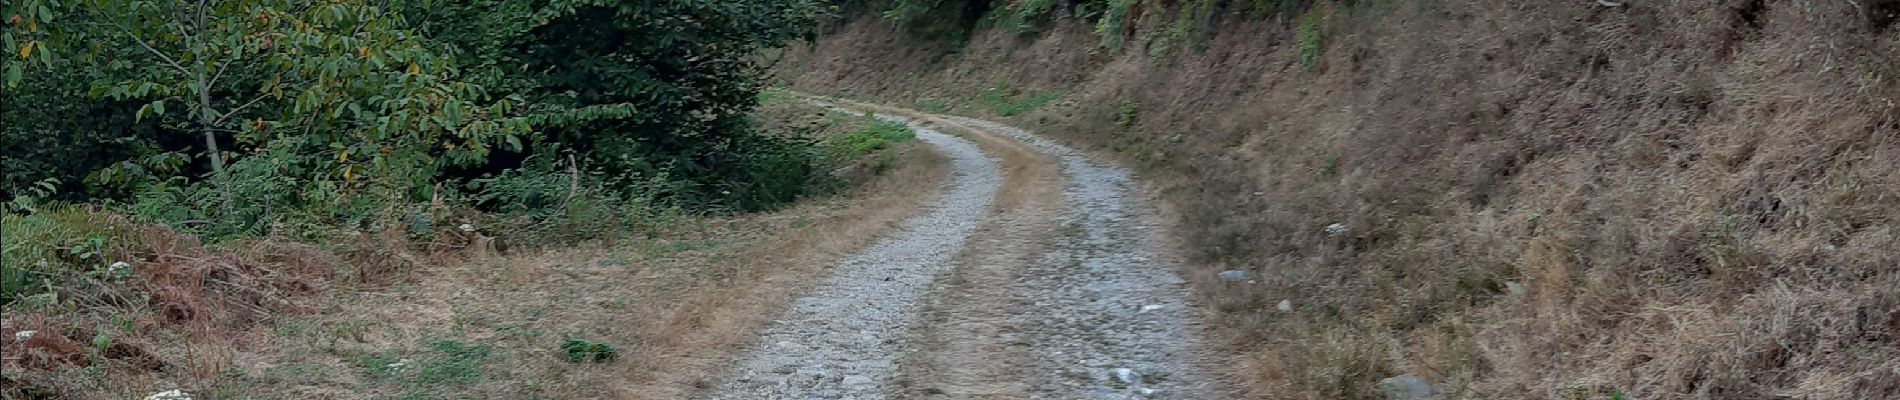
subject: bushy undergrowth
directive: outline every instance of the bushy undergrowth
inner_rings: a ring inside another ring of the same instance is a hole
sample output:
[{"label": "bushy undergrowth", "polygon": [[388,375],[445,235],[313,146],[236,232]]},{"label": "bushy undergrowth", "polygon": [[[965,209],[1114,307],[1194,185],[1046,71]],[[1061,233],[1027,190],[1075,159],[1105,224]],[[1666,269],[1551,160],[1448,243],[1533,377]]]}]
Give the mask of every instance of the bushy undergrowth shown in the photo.
[{"label": "bushy undergrowth", "polygon": [[[122,278],[129,270],[112,268],[117,250],[124,239],[116,228],[92,213],[72,206],[48,204],[31,206],[32,214],[10,212],[0,213],[0,259],[8,260],[0,265],[0,304],[8,304],[63,288],[71,288],[81,281],[93,286],[107,279]],[[40,299],[34,304],[47,305],[54,303],[53,299]]]},{"label": "bushy undergrowth", "polygon": [[[688,190],[664,176],[617,175],[563,158],[534,157],[519,168],[445,189],[434,203],[385,204],[321,215],[283,215],[297,210],[272,210],[268,194],[284,185],[264,185],[236,201],[236,209],[272,214],[251,225],[223,227],[189,210],[201,206],[222,207],[220,195],[187,185],[142,193],[133,201],[78,206],[39,202],[29,195],[16,198],[0,216],[0,297],[9,311],[4,334],[33,330],[44,341],[8,348],[7,356],[21,359],[25,374],[0,388],[1,393],[92,393],[73,368],[90,367],[115,373],[142,373],[135,365],[181,349],[165,332],[206,329],[226,334],[303,313],[348,289],[373,290],[407,282],[429,267],[476,262],[497,251],[573,244],[592,240],[633,241],[664,230],[696,212],[669,200],[665,190]],[[894,143],[912,139],[909,128],[860,116],[827,112],[822,116],[832,124],[791,140],[800,144],[792,153],[747,161],[756,174],[776,174],[784,186],[732,186],[724,190],[747,191],[762,204],[777,204],[848,188],[854,177],[817,172],[847,169],[875,172],[886,159]],[[389,375],[380,379],[417,383],[419,393],[440,389],[440,379],[459,379],[454,371],[438,368],[435,355],[419,357],[420,366],[402,367],[400,356],[372,360]],[[139,325],[109,336],[119,341],[119,350],[91,349],[84,342],[99,333],[82,320],[125,320]],[[587,360],[612,359],[612,347],[592,346],[578,352]],[[189,388],[221,387],[223,379],[187,380]],[[379,216],[352,221],[337,218],[350,215]],[[218,239],[214,245],[200,245],[199,237]],[[200,346],[227,346],[207,341]]]},{"label": "bushy undergrowth", "polygon": [[630,233],[648,232],[667,223],[682,212],[680,208],[668,205],[659,199],[669,183],[664,177],[610,176],[598,170],[584,170],[571,164],[531,158],[524,167],[470,182],[471,202],[492,212],[479,228],[522,244],[539,245],[569,243],[581,240]]},{"label": "bushy undergrowth", "polygon": [[[0,304],[5,334],[41,332],[26,344],[7,346],[0,396],[107,384],[68,372],[139,377],[151,372],[200,384],[222,377],[180,375],[227,369],[214,354],[169,355],[162,367],[144,367],[148,351],[225,351],[224,339],[285,315],[305,314],[335,295],[411,282],[426,267],[476,261],[511,250],[648,237],[684,216],[767,211],[835,190],[833,152],[820,142],[761,129],[751,115],[764,96],[757,53],[809,35],[821,8],[816,1],[491,1],[430,4],[357,0],[86,1],[22,0],[0,4],[0,113],[1,201],[12,201],[0,215]],[[123,319],[128,327],[111,331],[93,326]]]},{"label": "bushy undergrowth", "polygon": [[200,234],[210,241],[269,235],[286,228],[295,236],[325,227],[362,230],[416,222],[417,206],[484,194],[465,192],[465,182],[528,167],[522,161],[567,158],[589,172],[646,179],[595,179],[613,192],[644,191],[671,204],[701,212],[765,211],[799,198],[817,170],[813,146],[758,131],[746,115],[759,99],[759,67],[749,55],[784,44],[809,33],[819,8],[811,1],[520,2],[509,1],[424,7],[353,0],[227,0],[167,5],[196,12],[159,12],[143,3],[30,1],[7,3],[0,39],[19,56],[1,59],[0,101],[43,107],[6,107],[0,133],[10,165],[0,183],[0,199],[10,199],[45,177],[61,178],[52,199],[125,205],[136,216]]}]

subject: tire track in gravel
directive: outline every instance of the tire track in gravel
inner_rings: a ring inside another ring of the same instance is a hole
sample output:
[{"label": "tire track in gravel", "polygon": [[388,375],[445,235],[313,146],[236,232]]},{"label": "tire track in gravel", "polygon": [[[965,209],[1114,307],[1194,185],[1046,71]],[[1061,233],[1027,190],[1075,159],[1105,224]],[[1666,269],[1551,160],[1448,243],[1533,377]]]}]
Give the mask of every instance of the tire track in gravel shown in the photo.
[{"label": "tire track in gravel", "polygon": [[[1087,155],[1024,130],[989,121],[953,116],[942,119],[978,133],[1005,136],[1060,160],[1066,183],[1062,191],[1064,206],[1058,221],[1050,226],[1058,231],[1038,263],[1026,264],[1011,287],[1020,297],[1033,299],[1031,312],[1014,314],[1012,318],[1029,329],[1030,343],[1040,371],[1034,391],[1020,393],[952,395],[956,398],[1127,399],[1151,398],[1208,399],[1216,394],[1198,333],[1202,331],[1186,285],[1161,233],[1157,212],[1138,195],[1139,191],[1128,170],[1091,159]],[[985,308],[984,301],[964,307]]]},{"label": "tire track in gravel", "polygon": [[814,100],[878,112],[880,118],[909,123],[923,140],[943,150],[952,160],[953,175],[930,211],[907,222],[904,231],[839,264],[825,281],[774,322],[710,398],[721,399],[838,399],[939,398],[1032,399],[1209,398],[1197,322],[1184,285],[1160,240],[1151,209],[1140,199],[1128,172],[1022,130],[986,121],[933,115],[842,100]]},{"label": "tire track in gravel", "polygon": [[[951,260],[982,219],[1003,181],[996,162],[967,140],[940,133],[919,124],[912,124],[918,138],[940,149],[951,159],[952,175],[927,211],[905,222],[905,228],[863,252],[842,260],[818,286],[795,302],[786,313],[763,330],[757,344],[744,356],[733,376],[726,380],[711,398],[736,400],[830,398],[876,398],[892,379],[900,352],[896,341],[909,323],[918,296],[924,293],[937,274],[948,268]],[[903,117],[879,116],[897,122],[909,122]]]}]

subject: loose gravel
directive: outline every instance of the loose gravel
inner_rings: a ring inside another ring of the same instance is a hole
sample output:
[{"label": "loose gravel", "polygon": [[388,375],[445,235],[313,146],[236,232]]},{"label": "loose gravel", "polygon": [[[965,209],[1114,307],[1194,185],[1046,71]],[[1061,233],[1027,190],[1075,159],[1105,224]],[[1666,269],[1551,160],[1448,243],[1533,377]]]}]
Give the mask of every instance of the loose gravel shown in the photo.
[{"label": "loose gravel", "polygon": [[764,329],[759,342],[742,361],[731,379],[723,383],[712,398],[742,400],[773,399],[881,399],[902,353],[896,342],[912,320],[914,305],[936,276],[944,271],[987,211],[1002,180],[996,163],[969,141],[941,133],[900,117],[879,116],[887,120],[910,124],[919,139],[942,150],[951,160],[952,175],[934,203],[927,210],[907,221],[903,230],[862,252],[840,262],[812,292],[797,300],[786,314]]},{"label": "loose gravel", "polygon": [[[1188,300],[1188,289],[1164,250],[1153,211],[1141,202],[1127,170],[1094,161],[1080,152],[1016,128],[977,119],[947,117],[948,121],[1022,142],[1059,160],[1066,182],[1058,237],[1041,250],[1040,261],[1021,266],[1018,282],[1008,285],[1016,298],[1034,299],[1029,311],[1004,325],[1026,327],[1027,339],[982,338],[1030,346],[1035,372],[1009,378],[1026,387],[1015,395],[995,398],[1116,399],[1154,398],[1191,399],[1209,398],[1207,367],[1201,363],[1198,320]],[[892,382],[910,344],[905,343],[907,329],[956,335],[957,326],[916,321],[921,297],[933,292],[933,281],[953,267],[969,236],[990,214],[988,210],[1003,181],[996,162],[970,142],[895,116],[878,117],[911,124],[920,139],[943,150],[952,160],[953,176],[928,210],[908,221],[902,232],[840,263],[817,288],[764,330],[760,340],[713,393],[713,399],[878,399],[915,396],[903,383]],[[970,354],[964,359],[982,362],[995,354]]]},{"label": "loose gravel", "polygon": [[1069,388],[1056,398],[1126,399],[1130,398],[1204,399],[1211,395],[1210,383],[1203,371],[1198,321],[1188,301],[1189,290],[1173,261],[1150,250],[1162,244],[1155,216],[1139,201],[1128,170],[1098,162],[1073,149],[1014,127],[977,119],[948,117],[952,122],[1013,138],[1061,160],[1068,181],[1065,231],[1069,232],[1047,256],[1041,273],[1025,274],[1030,281],[1022,286],[1043,288],[1038,305],[1042,315],[1035,334],[1043,362]]}]

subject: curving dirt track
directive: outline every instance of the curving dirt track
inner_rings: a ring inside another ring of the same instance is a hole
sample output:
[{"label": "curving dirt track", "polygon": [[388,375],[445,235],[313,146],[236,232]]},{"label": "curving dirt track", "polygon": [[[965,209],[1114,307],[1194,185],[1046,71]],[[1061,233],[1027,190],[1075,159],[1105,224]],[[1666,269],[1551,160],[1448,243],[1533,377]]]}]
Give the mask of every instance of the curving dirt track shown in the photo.
[{"label": "curving dirt track", "polygon": [[934,115],[842,100],[810,98],[814,102],[877,113],[878,117],[910,124],[922,139],[950,157],[952,176],[927,207],[891,237],[839,263],[821,283],[762,331],[757,343],[702,398],[723,399],[1199,399],[1219,397],[1199,337],[1198,316],[1156,222],[1155,212],[1126,171],[1022,130],[987,121]]}]

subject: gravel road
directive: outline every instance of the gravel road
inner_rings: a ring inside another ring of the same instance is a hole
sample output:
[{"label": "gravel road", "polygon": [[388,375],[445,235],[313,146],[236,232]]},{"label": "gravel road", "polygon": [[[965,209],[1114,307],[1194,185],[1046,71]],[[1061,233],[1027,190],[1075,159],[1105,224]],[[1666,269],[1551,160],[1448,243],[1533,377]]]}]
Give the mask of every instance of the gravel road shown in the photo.
[{"label": "gravel road", "polygon": [[987,121],[852,104],[880,111],[880,118],[912,124],[920,139],[948,154],[954,171],[934,201],[891,237],[839,263],[827,278],[766,328],[758,341],[705,397],[715,399],[830,399],[943,398],[1058,399],[1210,398],[1196,312],[1158,231],[1153,212],[1140,197],[1127,171],[1019,129]]}]

